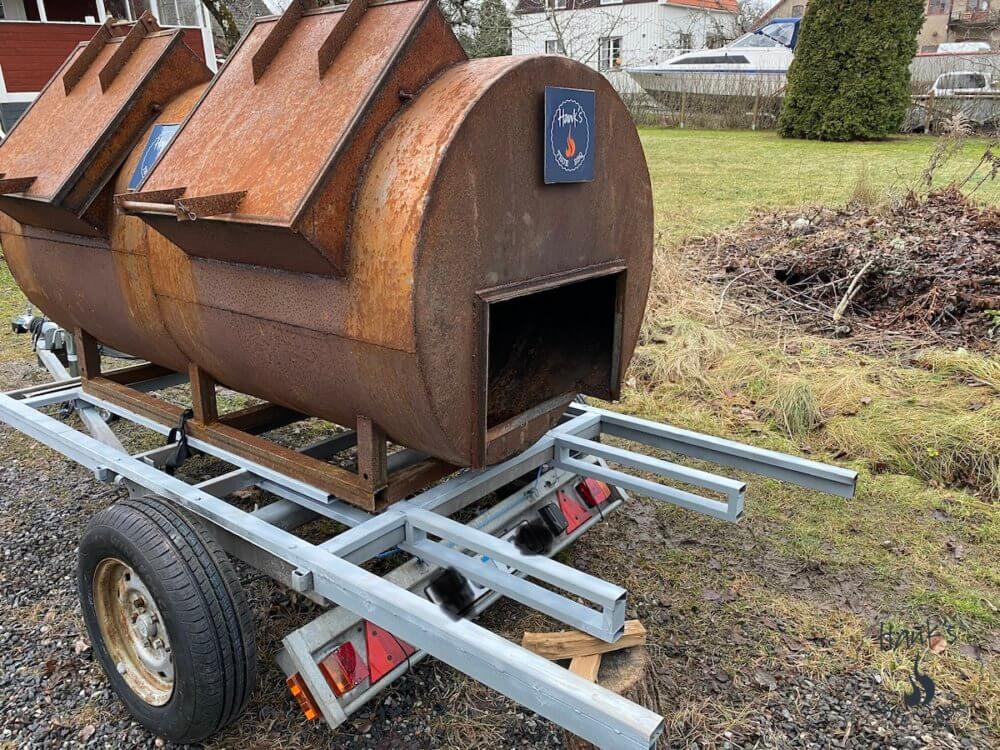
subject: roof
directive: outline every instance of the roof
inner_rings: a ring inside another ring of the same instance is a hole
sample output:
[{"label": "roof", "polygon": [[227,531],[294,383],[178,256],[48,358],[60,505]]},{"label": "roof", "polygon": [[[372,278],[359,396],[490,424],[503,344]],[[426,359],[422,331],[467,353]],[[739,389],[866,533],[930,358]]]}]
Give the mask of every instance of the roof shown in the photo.
[{"label": "roof", "polygon": [[666,4],[671,5],[694,7],[711,10],[718,10],[734,13],[738,11],[738,0],[666,0]]},{"label": "roof", "polygon": [[[731,13],[738,13],[738,0],[621,0],[625,4],[660,2],[666,5],[694,8],[704,10]],[[515,7],[515,13],[531,13],[542,12],[546,6],[545,0],[517,0]],[[599,0],[567,0],[567,6],[566,10],[600,8],[607,10],[607,6],[600,5]]]}]

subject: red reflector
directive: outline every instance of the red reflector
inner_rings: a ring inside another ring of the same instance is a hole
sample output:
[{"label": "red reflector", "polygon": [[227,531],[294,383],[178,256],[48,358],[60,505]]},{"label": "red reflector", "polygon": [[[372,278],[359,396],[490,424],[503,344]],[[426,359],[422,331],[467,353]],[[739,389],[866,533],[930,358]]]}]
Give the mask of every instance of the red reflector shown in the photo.
[{"label": "red reflector", "polygon": [[319,667],[327,681],[338,697],[343,695],[358,685],[368,676],[367,667],[352,643],[348,642],[338,647],[319,663]]},{"label": "red reflector", "polygon": [[297,673],[287,679],[286,682],[291,693],[295,698],[308,721],[312,721],[319,717],[319,711],[301,676]]},{"label": "red reflector", "polygon": [[561,511],[566,519],[568,525],[566,530],[566,534],[570,534],[591,518],[590,513],[580,502],[565,492],[559,490],[557,497]]},{"label": "red reflector", "polygon": [[586,504],[590,507],[594,507],[604,502],[609,499],[611,495],[611,491],[609,486],[603,482],[592,478],[587,478],[577,485],[576,489]]},{"label": "red reflector", "polygon": [[384,630],[367,621],[365,621],[365,634],[370,670],[370,680],[373,685],[396,668],[416,651],[413,647]]}]

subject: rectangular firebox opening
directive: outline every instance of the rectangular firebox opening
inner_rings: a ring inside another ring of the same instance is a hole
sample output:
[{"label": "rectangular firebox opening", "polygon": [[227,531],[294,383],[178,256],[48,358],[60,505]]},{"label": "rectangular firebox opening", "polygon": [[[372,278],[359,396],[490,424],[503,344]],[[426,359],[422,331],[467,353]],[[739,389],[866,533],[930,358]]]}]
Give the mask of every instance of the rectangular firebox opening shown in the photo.
[{"label": "rectangular firebox opening", "polygon": [[579,280],[532,289],[509,291],[501,298],[488,302],[487,322],[488,338],[486,426],[488,430],[530,412],[537,407],[567,394],[584,393],[606,399],[617,397],[620,353],[620,299],[625,271],[612,269]]}]

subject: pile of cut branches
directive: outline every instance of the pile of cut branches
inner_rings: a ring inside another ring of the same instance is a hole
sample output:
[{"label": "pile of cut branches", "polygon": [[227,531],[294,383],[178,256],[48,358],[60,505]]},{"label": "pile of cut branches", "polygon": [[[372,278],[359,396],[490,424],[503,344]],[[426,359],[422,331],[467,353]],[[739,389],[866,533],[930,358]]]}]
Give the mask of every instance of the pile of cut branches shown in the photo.
[{"label": "pile of cut branches", "polygon": [[939,340],[979,348],[994,347],[1000,336],[1000,210],[974,203],[955,188],[920,197],[913,194],[889,206],[874,209],[860,204],[842,210],[816,209],[812,211],[758,213],[744,225],[712,238],[692,240],[686,248],[696,268],[703,268],[707,279],[721,286],[719,309],[727,302],[743,302],[748,315],[762,315],[789,320],[813,332],[844,337],[899,335],[911,338]]}]

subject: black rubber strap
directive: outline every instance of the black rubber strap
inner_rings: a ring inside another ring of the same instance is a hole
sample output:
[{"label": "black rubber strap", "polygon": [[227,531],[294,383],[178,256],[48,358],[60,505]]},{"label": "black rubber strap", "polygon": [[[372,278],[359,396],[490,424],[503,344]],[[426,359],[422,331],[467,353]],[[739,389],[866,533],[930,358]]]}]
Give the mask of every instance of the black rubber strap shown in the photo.
[{"label": "black rubber strap", "polygon": [[187,409],[182,414],[178,426],[170,430],[167,437],[167,446],[176,442],[177,448],[173,455],[165,462],[164,469],[169,475],[173,475],[178,468],[191,456],[191,450],[188,444],[188,436],[186,430],[187,421],[194,417],[193,410]]}]

